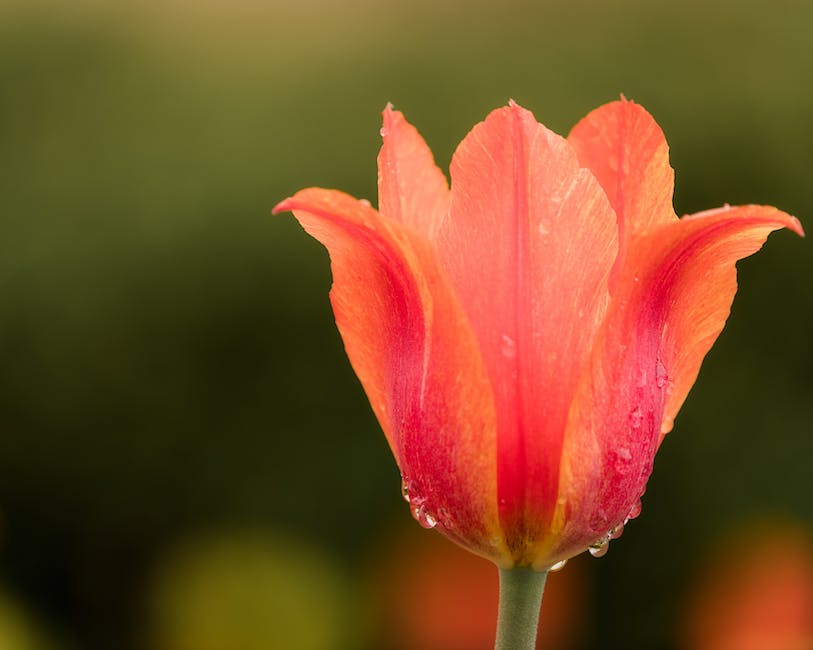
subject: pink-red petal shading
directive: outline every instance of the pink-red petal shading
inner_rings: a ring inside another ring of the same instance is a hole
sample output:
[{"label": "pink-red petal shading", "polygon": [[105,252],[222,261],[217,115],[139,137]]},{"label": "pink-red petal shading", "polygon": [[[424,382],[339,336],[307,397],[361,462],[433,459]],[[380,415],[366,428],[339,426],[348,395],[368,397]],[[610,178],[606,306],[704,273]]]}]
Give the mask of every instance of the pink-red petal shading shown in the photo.
[{"label": "pink-red petal shading", "polygon": [[304,228],[330,250],[333,279],[331,302],[349,359],[369,398],[408,485],[412,503],[430,513],[446,536],[497,562],[506,562],[496,514],[496,474],[493,459],[496,453],[493,399],[474,336],[426,241],[398,221],[384,217],[363,202],[336,191],[309,188],[276,206],[275,211],[291,210]]},{"label": "pink-red petal shading", "polygon": [[[559,491],[567,506],[560,514],[563,525],[559,549],[587,544],[622,523],[644,490],[658,446],[697,375],[701,362],[725,324],[736,289],[736,262],[758,250],[772,231],[785,227],[802,234],[798,220],[772,207],[744,206],[707,212],[657,227],[635,240],[617,277],[616,293],[595,352],[591,369],[585,374],[581,389],[574,403],[562,458],[563,479]],[[593,463],[583,463],[584,458],[596,459]]]}]

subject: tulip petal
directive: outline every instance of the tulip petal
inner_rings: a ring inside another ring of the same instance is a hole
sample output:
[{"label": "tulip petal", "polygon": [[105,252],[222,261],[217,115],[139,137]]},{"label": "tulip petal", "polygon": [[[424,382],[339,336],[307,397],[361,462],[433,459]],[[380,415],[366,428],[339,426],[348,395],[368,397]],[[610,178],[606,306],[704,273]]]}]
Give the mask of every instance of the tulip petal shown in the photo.
[{"label": "tulip petal", "polygon": [[496,507],[495,414],[492,394],[473,333],[427,242],[407,227],[376,212],[370,205],[339,192],[313,188],[302,191],[278,205],[274,211],[291,210],[307,232],[324,244],[330,253],[333,278],[331,298],[336,321],[350,360],[368,396],[407,483],[413,510],[427,523],[436,518],[439,530],[446,536],[502,565],[510,562],[500,539]]},{"label": "tulip petal", "polygon": [[669,386],[662,425],[662,433],[666,434],[671,430],[674,418],[695,381],[702,361],[723,328],[737,289],[735,262],[758,251],[772,231],[786,227],[799,235],[805,235],[797,218],[769,206],[747,205],[710,210],[684,217],[679,228],[673,226],[667,230],[673,238],[673,265],[681,265],[681,286],[673,290],[674,295],[663,343],[664,359],[669,377]]},{"label": "tulip petal", "polygon": [[378,159],[379,212],[399,221],[416,230],[431,240],[447,212],[450,197],[447,181],[442,171],[435,165],[432,153],[416,129],[406,121],[403,115],[388,105],[383,112],[383,125],[381,131],[383,143]]},{"label": "tulip petal", "polygon": [[[571,555],[623,523],[645,488],[657,448],[697,376],[702,360],[725,324],[736,289],[736,261],[757,252],[772,231],[786,227],[802,235],[798,220],[774,208],[754,205],[705,212],[654,228],[631,243],[625,265],[619,270],[613,302],[593,357],[592,367],[585,375],[572,409],[563,448],[559,506],[553,527],[562,531],[556,552]],[[598,459],[593,464],[584,464],[583,458]]]},{"label": "tulip petal", "polygon": [[678,221],[672,205],[674,173],[669,163],[668,146],[662,131],[650,114],[641,106],[623,98],[593,110],[576,125],[568,136],[568,140],[575,150],[581,164],[591,170],[605,191],[618,218],[619,238],[619,253],[616,268],[623,262],[630,241],[655,226]]},{"label": "tulip petal", "polygon": [[569,143],[537,122],[531,113],[513,104],[495,111],[471,131],[455,152],[451,166],[452,196],[449,216],[438,234],[437,244],[441,262],[476,333],[496,399],[498,438],[497,462],[500,521],[511,537],[506,540],[518,564],[531,564],[530,543],[548,538],[559,482],[559,457],[569,406],[608,305],[608,276],[616,253],[616,218],[599,183],[588,170],[581,168]]}]

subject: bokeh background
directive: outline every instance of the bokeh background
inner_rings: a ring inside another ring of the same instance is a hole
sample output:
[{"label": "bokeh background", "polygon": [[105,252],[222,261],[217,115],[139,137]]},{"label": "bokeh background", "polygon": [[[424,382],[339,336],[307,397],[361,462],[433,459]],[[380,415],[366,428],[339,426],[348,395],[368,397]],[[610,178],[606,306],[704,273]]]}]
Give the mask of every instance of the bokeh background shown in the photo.
[{"label": "bokeh background", "polygon": [[[270,217],[274,203],[306,185],[334,187],[374,200],[380,111],[391,100],[422,131],[444,169],[458,140],[493,108],[513,97],[562,134],[593,107],[624,94],[651,110],[670,140],[679,214],[730,203],[769,202],[797,215],[812,230],[813,3],[803,0],[565,1],[180,0],[131,2],[5,0],[0,7],[0,649],[254,650],[489,648],[497,577],[490,567],[414,525],[400,496],[397,468],[345,357],[326,299],[330,281],[327,254],[287,216]],[[713,615],[715,598],[736,609],[743,593],[745,621],[765,615],[763,650],[813,647],[810,528],[813,523],[811,393],[813,389],[813,252],[806,241],[779,232],[759,255],[740,264],[740,289],[732,317],[658,457],[641,514],[604,559],[578,558],[550,580],[542,622],[546,648],[747,648],[720,642],[739,614]],[[730,582],[751,561],[764,568],[758,580],[784,576],[780,586],[749,588]],[[773,572],[771,557],[797,564]]]}]

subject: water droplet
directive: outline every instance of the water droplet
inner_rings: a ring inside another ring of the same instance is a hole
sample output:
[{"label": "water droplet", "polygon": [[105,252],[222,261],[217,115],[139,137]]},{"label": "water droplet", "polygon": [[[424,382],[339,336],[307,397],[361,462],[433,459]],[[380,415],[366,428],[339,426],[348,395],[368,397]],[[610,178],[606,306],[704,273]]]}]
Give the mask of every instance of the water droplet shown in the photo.
[{"label": "water droplet", "polygon": [[666,369],[663,363],[659,359],[656,368],[656,384],[658,388],[663,388],[668,381],[668,377]]},{"label": "water droplet", "polygon": [[614,540],[620,538],[623,533],[625,524],[622,523],[617,526],[613,527],[608,533],[610,540]]},{"label": "water droplet", "polygon": [[369,200],[365,199],[360,199],[359,202],[362,205],[366,207],[371,207],[371,203]]},{"label": "water droplet", "polygon": [[630,468],[632,457],[631,451],[626,447],[620,447],[612,452],[613,466],[616,472],[620,474],[626,474]]},{"label": "water droplet", "polygon": [[445,529],[450,531],[455,529],[455,524],[454,518],[450,515],[445,507],[441,506],[438,513],[437,520],[437,524],[441,526]]},{"label": "water droplet", "polygon": [[640,407],[635,407],[630,413],[629,418],[630,422],[630,426],[634,429],[638,429],[641,427],[643,419],[643,414]]},{"label": "water droplet", "polygon": [[417,504],[412,506],[411,511],[416,520],[423,528],[430,529],[434,528],[437,524],[437,520],[427,508],[424,504],[418,505]]},{"label": "water droplet", "polygon": [[635,282],[639,282],[640,280],[640,278],[637,273],[633,277],[633,281]]},{"label": "water droplet", "polygon": [[637,518],[641,514],[642,508],[642,503],[639,497],[633,505],[626,518],[628,520]]},{"label": "water droplet", "polygon": [[504,356],[508,358],[512,358],[516,356],[516,341],[511,337],[503,333],[501,340],[501,351]]},{"label": "water droplet", "polygon": [[605,536],[599,539],[588,547],[590,554],[594,557],[603,557],[608,552],[609,546],[609,537]]},{"label": "water droplet", "polygon": [[405,501],[410,502],[409,484],[406,478],[402,476],[401,489],[402,495]]},{"label": "water droplet", "polygon": [[380,129],[380,135],[381,137],[385,137],[388,135],[388,131],[387,128],[382,126]]},{"label": "water droplet", "polygon": [[553,572],[560,571],[567,563],[568,561],[569,560],[565,559],[555,563],[549,567],[548,572]]}]

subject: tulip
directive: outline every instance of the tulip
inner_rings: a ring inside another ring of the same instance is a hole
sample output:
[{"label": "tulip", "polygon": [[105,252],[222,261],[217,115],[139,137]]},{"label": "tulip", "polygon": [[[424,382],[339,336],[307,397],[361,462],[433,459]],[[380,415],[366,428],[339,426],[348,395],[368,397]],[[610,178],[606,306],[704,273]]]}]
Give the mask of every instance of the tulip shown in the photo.
[{"label": "tulip", "polygon": [[382,146],[378,159],[378,208],[338,191],[310,187],[281,202],[274,211],[292,211],[305,230],[329,249],[333,279],[330,302],[349,357],[400,467],[406,497],[418,522],[497,564],[503,570],[525,568],[542,573],[589,548],[600,555],[629,519],[637,515],[654,456],[696,377],[703,359],[725,323],[736,289],[736,261],[759,250],[771,231],[784,227],[803,235],[798,220],[770,206],[723,207],[679,218],[672,207],[673,175],[663,132],[643,107],[623,99],[598,108],[577,124],[567,139],[554,134],[514,102],[489,114],[460,143],[451,162],[451,189],[417,130],[389,105],[383,113]]}]

